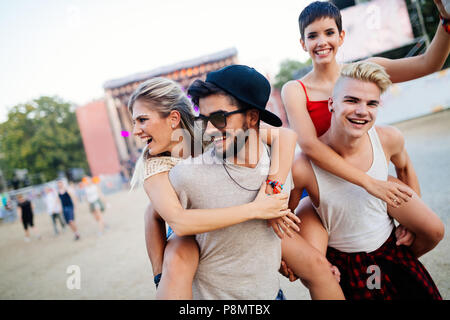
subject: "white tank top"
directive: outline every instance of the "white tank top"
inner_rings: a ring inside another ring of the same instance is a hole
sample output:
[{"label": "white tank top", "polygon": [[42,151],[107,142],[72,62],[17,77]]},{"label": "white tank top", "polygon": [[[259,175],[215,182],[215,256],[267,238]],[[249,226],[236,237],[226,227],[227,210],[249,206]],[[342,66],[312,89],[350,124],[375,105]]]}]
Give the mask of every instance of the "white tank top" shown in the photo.
[{"label": "white tank top", "polygon": [[[379,248],[389,238],[394,226],[392,219],[388,216],[386,203],[370,194],[364,189],[332,174],[316,166],[311,161],[318,185],[320,200],[319,207],[315,207],[329,235],[329,246],[343,252],[372,252]],[[373,126],[368,132],[372,147],[373,155],[373,161],[371,167],[366,173],[375,179],[387,181],[388,173],[388,166],[384,152],[375,128]]]},{"label": "white tank top", "polygon": [[87,200],[90,203],[92,203],[98,200],[99,200],[99,196],[97,186],[93,184],[90,185],[86,187],[85,188],[85,192]]}]

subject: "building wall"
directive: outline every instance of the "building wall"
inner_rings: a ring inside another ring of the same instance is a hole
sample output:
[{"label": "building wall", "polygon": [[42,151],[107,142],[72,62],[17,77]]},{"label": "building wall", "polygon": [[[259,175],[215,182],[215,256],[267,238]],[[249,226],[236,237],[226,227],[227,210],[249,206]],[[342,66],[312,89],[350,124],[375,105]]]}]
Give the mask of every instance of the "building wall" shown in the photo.
[{"label": "building wall", "polygon": [[87,104],[76,109],[76,115],[81,134],[88,163],[93,176],[103,174],[118,174],[121,170],[120,162],[111,127],[105,102],[102,100]]}]

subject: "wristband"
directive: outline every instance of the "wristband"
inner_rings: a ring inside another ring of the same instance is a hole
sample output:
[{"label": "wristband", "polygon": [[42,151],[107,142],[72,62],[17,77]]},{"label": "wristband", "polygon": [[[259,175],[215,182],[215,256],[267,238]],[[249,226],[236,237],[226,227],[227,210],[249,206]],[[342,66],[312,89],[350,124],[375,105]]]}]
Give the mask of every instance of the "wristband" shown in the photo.
[{"label": "wristband", "polygon": [[281,190],[283,190],[284,185],[279,182],[279,181],[267,179],[266,182],[269,185],[273,188],[274,195],[275,194],[281,193]]}]

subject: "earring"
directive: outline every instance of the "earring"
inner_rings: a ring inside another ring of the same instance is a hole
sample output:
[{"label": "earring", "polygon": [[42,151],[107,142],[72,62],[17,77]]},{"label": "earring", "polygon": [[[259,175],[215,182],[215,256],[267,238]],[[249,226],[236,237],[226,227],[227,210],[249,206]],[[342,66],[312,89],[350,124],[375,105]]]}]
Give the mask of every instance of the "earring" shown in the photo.
[{"label": "earring", "polygon": [[173,123],[171,126],[174,130],[175,126]]}]

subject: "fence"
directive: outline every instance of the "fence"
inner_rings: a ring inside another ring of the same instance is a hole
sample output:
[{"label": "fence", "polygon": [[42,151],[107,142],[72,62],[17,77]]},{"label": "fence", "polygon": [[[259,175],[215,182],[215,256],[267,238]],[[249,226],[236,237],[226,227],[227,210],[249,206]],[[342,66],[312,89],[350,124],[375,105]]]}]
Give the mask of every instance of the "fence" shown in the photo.
[{"label": "fence", "polygon": [[[2,205],[0,208],[0,222],[14,222],[17,218],[17,195],[22,194],[26,199],[30,200],[34,207],[34,214],[41,214],[47,212],[45,200],[45,188],[50,187],[57,190],[57,181],[55,180],[43,184],[31,186],[7,192],[5,196],[9,199],[10,209],[7,208]],[[104,195],[109,195],[128,188],[129,184],[123,178],[119,173],[115,175],[99,175],[100,180],[99,187]],[[79,202],[84,202],[85,200],[83,189],[76,185],[69,185],[77,197]],[[67,186],[67,179],[63,179],[66,184]]]}]

